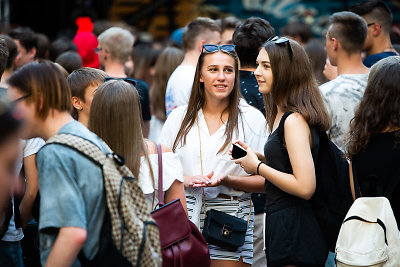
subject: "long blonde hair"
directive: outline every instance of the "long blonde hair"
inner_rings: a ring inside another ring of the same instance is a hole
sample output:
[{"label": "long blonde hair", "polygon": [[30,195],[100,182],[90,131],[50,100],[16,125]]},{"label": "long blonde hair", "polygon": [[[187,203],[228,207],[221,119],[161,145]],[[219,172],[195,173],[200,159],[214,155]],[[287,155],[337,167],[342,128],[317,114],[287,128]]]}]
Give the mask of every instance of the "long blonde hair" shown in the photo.
[{"label": "long blonde hair", "polygon": [[140,103],[138,92],[134,86],[124,81],[118,80],[111,80],[100,85],[96,92],[92,102],[89,118],[88,128],[95,133],[107,143],[113,151],[121,155],[125,158],[127,167],[131,170],[135,177],[139,177],[141,155],[144,155],[148,163],[153,181],[154,183],[154,177],[148,155],[147,147],[142,132],[142,123]]}]

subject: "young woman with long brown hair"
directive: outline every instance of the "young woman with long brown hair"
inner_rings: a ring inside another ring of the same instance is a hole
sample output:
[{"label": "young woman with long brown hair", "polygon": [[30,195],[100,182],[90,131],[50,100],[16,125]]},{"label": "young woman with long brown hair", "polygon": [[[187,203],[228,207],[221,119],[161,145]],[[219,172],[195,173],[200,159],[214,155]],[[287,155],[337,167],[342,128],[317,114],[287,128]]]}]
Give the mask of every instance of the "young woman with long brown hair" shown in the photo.
[{"label": "young woman with long brown hair", "polygon": [[354,196],[353,174],[352,167],[356,172],[360,192],[363,197],[373,197],[384,196],[388,198],[392,207],[398,225],[400,228],[400,166],[399,168],[400,157],[400,57],[396,56],[392,56],[381,60],[372,67],[365,92],[352,121],[350,125],[349,141],[347,145],[347,152],[348,156],[351,161],[350,176],[351,181],[350,185]]},{"label": "young woman with long brown hair", "polygon": [[251,266],[253,256],[252,239],[254,210],[251,206],[250,192],[263,192],[264,179],[258,176],[249,176],[239,167],[230,160],[229,151],[232,140],[241,139],[260,150],[266,138],[265,131],[265,120],[262,114],[239,98],[238,58],[234,50],[234,45],[204,45],[197,64],[193,86],[188,105],[179,107],[171,113],[165,123],[160,138],[160,142],[171,146],[180,159],[182,164],[188,207],[189,218],[202,230],[205,210],[215,209],[243,219],[247,222],[247,230],[244,244],[235,251],[230,251],[214,245],[209,244],[212,266]]},{"label": "young woman with long brown hair", "polygon": [[[137,91],[133,85],[122,80],[113,80],[102,83],[99,87],[93,99],[90,112],[88,128],[104,140],[110,147],[115,152],[121,155],[125,158],[127,166],[139,180],[139,184],[147,198],[149,206],[155,206],[158,202],[158,184],[157,176],[153,175],[158,173],[158,161],[156,144],[144,139],[142,132],[142,123],[139,96]],[[186,210],[186,204],[183,186],[182,170],[179,160],[169,147],[162,146],[163,160],[163,190],[165,193],[165,204],[175,199],[180,198],[182,205]]]},{"label": "young woman with long brown hair", "polygon": [[184,53],[181,49],[173,47],[166,47],[159,56],[155,64],[154,76],[152,82],[150,90],[150,104],[152,116],[150,124],[149,139],[154,141],[158,140],[160,134],[166,118],[165,97],[168,80],[171,75],[178,65],[183,61]]},{"label": "young woman with long brown hair", "polygon": [[323,236],[315,219],[308,201],[314,194],[316,183],[314,164],[311,150],[313,145],[311,131],[312,126],[322,131],[330,128],[330,119],[318,89],[308,57],[303,48],[296,42],[283,37],[274,37],[261,49],[257,58],[257,68],[254,73],[259,85],[259,91],[264,94],[265,99],[267,124],[271,133],[264,147],[264,154],[265,158],[260,161],[261,155],[257,156],[245,142],[238,141],[247,151],[247,156],[237,160],[247,173],[260,175],[265,178],[266,202],[266,223],[265,234],[267,266],[324,266],[328,253]]}]

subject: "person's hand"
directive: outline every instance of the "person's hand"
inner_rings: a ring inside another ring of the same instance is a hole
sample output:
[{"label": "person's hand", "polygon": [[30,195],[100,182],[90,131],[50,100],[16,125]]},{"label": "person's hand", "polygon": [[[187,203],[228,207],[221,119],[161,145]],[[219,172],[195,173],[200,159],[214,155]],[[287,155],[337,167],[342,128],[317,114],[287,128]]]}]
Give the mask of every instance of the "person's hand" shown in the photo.
[{"label": "person's hand", "polygon": [[196,187],[202,187],[198,185],[203,185],[210,184],[210,180],[211,178],[214,174],[214,172],[211,172],[205,176],[203,175],[185,176],[184,179],[184,184],[185,188]]},{"label": "person's hand", "polygon": [[338,76],[337,67],[332,65],[329,60],[329,58],[327,58],[326,63],[324,67],[323,73],[324,75],[329,81],[334,79]]},{"label": "person's hand", "polygon": [[[215,187],[221,185],[227,177],[227,175],[223,174],[214,175],[213,176],[213,172],[206,176],[210,178],[210,179],[208,183],[197,183],[192,186],[195,187]],[[212,174],[211,176],[208,175]]]},{"label": "person's hand", "polygon": [[247,147],[246,152],[247,150],[247,154],[246,156],[235,160],[235,163],[240,165],[244,170],[246,173],[251,174],[256,174],[256,171],[258,163],[260,162],[255,152],[249,147]]}]

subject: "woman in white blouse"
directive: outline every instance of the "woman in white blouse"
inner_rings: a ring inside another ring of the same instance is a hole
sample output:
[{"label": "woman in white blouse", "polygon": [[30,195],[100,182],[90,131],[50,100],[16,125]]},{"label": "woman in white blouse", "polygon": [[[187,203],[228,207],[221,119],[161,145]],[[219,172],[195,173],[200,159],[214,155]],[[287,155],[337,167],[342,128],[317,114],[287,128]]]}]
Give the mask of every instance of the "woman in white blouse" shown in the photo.
[{"label": "woman in white blouse", "polygon": [[[158,160],[156,144],[143,138],[139,96],[133,85],[122,80],[113,80],[102,83],[97,90],[92,102],[89,119],[89,129],[95,133],[107,143],[114,152],[123,156],[126,160],[126,164],[130,169],[135,177],[138,177],[139,184],[141,188],[146,196],[149,206],[154,208],[158,201]],[[179,160],[175,154],[166,146],[162,146],[163,166],[163,182],[164,202],[167,203],[175,199],[179,198],[186,211],[186,203],[183,185],[183,178],[181,165]]]},{"label": "woman in white blouse", "polygon": [[237,251],[231,251],[209,244],[212,266],[248,266],[252,264],[253,250],[253,208],[251,207],[250,192],[264,192],[264,179],[258,176],[249,176],[237,165],[232,161],[229,154],[230,144],[236,139],[245,140],[261,151],[266,140],[265,125],[265,120],[262,114],[239,98],[238,58],[234,50],[234,45],[204,45],[203,50],[199,58],[191,94],[188,105],[179,107],[171,113],[166,121],[160,136],[160,142],[171,147],[178,156],[182,164],[188,209],[189,218],[202,230],[204,218],[203,197],[206,211],[213,208],[248,221],[248,225],[244,245],[239,247]]}]

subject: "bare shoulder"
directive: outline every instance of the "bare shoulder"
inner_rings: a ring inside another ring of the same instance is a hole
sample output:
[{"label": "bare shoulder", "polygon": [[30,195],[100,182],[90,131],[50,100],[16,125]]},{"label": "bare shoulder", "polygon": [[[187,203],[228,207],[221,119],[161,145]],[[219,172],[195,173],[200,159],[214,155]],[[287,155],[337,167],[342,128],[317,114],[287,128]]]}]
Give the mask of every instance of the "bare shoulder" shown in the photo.
[{"label": "bare shoulder", "polygon": [[291,114],[287,117],[284,126],[285,137],[287,132],[289,134],[299,135],[302,133],[310,134],[310,129],[308,123],[305,119],[300,113],[295,112]]},{"label": "bare shoulder", "polygon": [[[148,154],[157,154],[157,144],[149,140],[146,140],[145,143],[147,147]],[[162,144],[161,143],[162,153],[171,152],[172,152],[171,148],[169,146]]]},{"label": "bare shoulder", "polygon": [[164,153],[168,152],[172,152],[172,150],[169,146],[162,144],[161,143],[162,152]]}]

